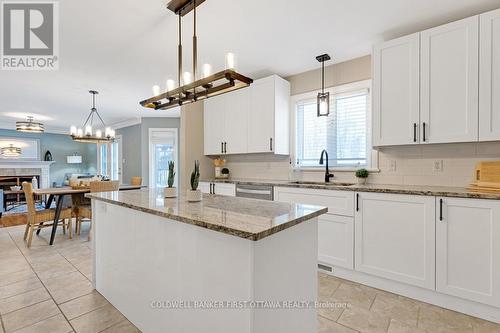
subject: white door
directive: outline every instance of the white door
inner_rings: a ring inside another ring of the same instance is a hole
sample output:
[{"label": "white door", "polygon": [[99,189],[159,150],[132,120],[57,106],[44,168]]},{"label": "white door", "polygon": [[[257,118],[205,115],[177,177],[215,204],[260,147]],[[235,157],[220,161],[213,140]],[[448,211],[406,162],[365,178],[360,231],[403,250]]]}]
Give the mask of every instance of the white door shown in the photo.
[{"label": "white door", "polygon": [[496,10],[480,15],[480,74],[479,78],[480,82],[479,99],[479,141],[500,140],[500,10]]},{"label": "white door", "polygon": [[351,217],[340,216],[328,214],[318,217],[318,261],[327,265],[343,267],[349,269],[354,269],[354,219]]},{"label": "white door", "polygon": [[250,111],[250,91],[247,89],[242,89],[232,92],[224,97],[227,98],[224,121],[224,152],[230,154],[240,154],[247,153],[248,131],[248,114]]},{"label": "white door", "polygon": [[273,152],[274,129],[275,101],[275,78],[272,76],[261,80],[257,80],[249,87],[250,93],[251,107],[248,116],[248,153],[258,153]]},{"label": "white door", "polygon": [[226,100],[225,96],[215,96],[204,101],[204,155],[219,155],[223,154],[224,131],[225,123],[224,116],[225,118]]},{"label": "white door", "polygon": [[392,40],[375,46],[373,52],[373,146],[419,144],[419,93],[420,71],[419,67],[420,49],[420,34],[416,33],[411,35]]},{"label": "white door", "polygon": [[420,196],[373,193],[356,193],[355,204],[355,269],[362,272],[389,279],[429,289],[435,289],[435,198],[430,196]]},{"label": "white door", "polygon": [[437,291],[447,294],[495,306],[500,306],[500,202],[493,200],[465,199],[454,198],[437,198],[436,244],[436,261]]},{"label": "white door", "polygon": [[178,132],[177,128],[149,128],[149,187],[166,187],[168,178],[168,161],[174,161],[176,174],[174,180],[174,186],[177,186],[178,182]]},{"label": "white door", "polygon": [[105,144],[97,144],[98,154],[98,173],[103,176],[107,177],[112,180],[117,180],[121,183],[123,183],[122,162],[123,162],[122,155],[122,135],[117,135],[113,143]]},{"label": "white door", "polygon": [[421,32],[421,142],[430,143],[469,142],[478,141],[478,79],[479,63],[478,59],[479,39],[479,16],[468,18]]}]

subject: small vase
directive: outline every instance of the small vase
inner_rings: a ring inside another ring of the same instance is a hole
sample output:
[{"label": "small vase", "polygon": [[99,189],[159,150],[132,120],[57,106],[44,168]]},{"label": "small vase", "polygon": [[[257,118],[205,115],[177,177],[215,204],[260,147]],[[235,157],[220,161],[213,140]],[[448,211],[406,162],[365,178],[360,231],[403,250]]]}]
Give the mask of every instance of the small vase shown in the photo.
[{"label": "small vase", "polygon": [[221,176],[221,167],[215,167],[215,178],[220,178]]},{"label": "small vase", "polygon": [[192,202],[198,202],[202,200],[202,192],[199,190],[188,190],[187,193],[187,201]]},{"label": "small vase", "polygon": [[357,181],[358,185],[365,185],[367,180],[367,178],[359,178],[358,176]]},{"label": "small vase", "polygon": [[177,188],[175,187],[166,187],[164,190],[164,197],[167,198],[173,198],[177,197]]}]

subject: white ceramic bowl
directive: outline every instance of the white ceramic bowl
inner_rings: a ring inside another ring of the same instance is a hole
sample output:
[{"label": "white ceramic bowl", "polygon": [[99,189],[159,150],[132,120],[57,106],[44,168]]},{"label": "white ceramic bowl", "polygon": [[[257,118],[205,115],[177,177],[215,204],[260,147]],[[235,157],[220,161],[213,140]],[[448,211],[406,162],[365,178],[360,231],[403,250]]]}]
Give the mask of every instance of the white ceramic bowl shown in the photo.
[{"label": "white ceramic bowl", "polygon": [[9,188],[13,191],[19,191],[21,188],[21,186],[12,186]]}]

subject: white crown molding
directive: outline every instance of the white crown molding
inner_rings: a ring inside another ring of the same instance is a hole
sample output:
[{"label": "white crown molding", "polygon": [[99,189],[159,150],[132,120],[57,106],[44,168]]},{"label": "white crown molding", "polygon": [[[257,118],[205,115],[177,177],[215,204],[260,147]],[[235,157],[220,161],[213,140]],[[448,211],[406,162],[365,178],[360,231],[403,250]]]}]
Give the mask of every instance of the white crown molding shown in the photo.
[{"label": "white crown molding", "polygon": [[119,129],[135,125],[140,124],[141,124],[142,120],[142,118],[140,117],[134,117],[128,119],[112,123],[110,126],[111,127],[116,130],[117,129]]}]

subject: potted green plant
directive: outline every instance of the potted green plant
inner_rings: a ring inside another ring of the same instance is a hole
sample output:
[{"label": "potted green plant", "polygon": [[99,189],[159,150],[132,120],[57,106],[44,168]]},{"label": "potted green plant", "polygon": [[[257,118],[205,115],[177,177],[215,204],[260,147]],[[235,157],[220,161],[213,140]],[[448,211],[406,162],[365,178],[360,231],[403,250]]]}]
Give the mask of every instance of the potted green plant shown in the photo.
[{"label": "potted green plant", "polygon": [[369,174],[368,170],[367,170],[363,168],[356,170],[355,174],[356,178],[357,176],[358,184],[362,185],[366,184],[367,176],[368,178]]},{"label": "potted green plant", "polygon": [[165,188],[164,193],[164,197],[167,198],[173,198],[177,197],[177,188],[173,186],[175,177],[175,166],[174,161],[169,161],[168,164],[168,179],[167,181],[168,187]]},{"label": "potted green plant", "polygon": [[221,171],[221,177],[219,178],[223,178],[225,179],[229,178],[229,176],[230,172],[228,168],[222,168]]},{"label": "potted green plant", "polygon": [[198,188],[200,175],[199,166],[199,161],[195,159],[195,164],[194,169],[191,174],[191,180],[190,178],[191,187],[187,192],[187,200],[190,202],[197,202],[202,200],[202,193]]}]

